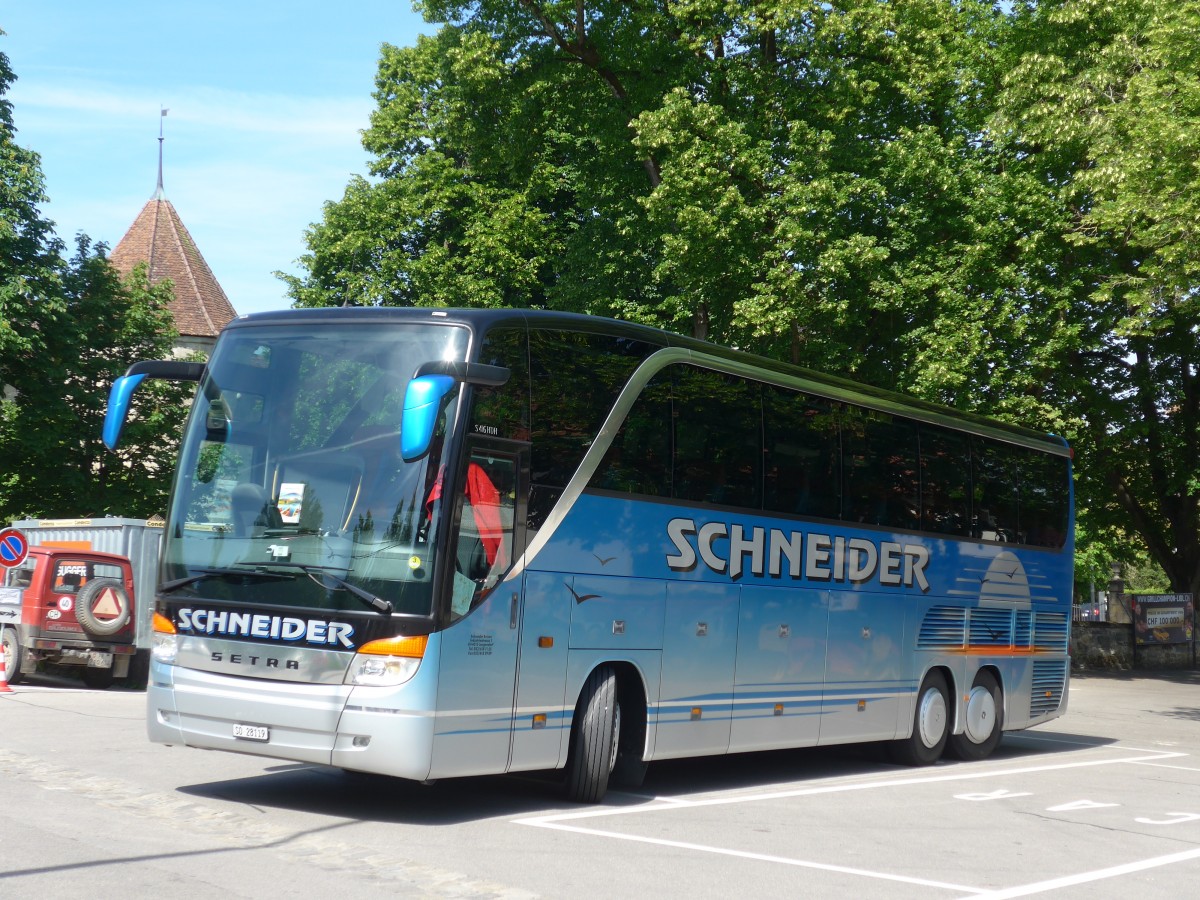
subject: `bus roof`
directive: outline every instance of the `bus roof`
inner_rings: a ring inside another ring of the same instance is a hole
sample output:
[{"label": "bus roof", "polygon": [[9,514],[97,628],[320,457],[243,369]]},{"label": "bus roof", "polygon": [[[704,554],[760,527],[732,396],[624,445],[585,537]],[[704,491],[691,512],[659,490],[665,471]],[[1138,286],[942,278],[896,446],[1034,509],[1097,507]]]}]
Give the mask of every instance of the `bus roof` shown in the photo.
[{"label": "bus roof", "polygon": [[686,349],[698,355],[697,363],[703,365],[703,357],[712,357],[755,370],[747,375],[761,374],[761,380],[784,384],[824,397],[948,427],[983,434],[1025,445],[1034,442],[1048,452],[1071,455],[1066,441],[1059,436],[941,405],[907,395],[677,334],[650,326],[586,314],[536,310],[510,309],[463,309],[420,307],[331,307],[260,312],[241,316],[226,325],[227,330],[250,326],[314,323],[423,321],[464,326],[479,334],[497,325],[521,325],[533,328],[559,327],[573,331],[594,333],[639,340],[656,346]]}]

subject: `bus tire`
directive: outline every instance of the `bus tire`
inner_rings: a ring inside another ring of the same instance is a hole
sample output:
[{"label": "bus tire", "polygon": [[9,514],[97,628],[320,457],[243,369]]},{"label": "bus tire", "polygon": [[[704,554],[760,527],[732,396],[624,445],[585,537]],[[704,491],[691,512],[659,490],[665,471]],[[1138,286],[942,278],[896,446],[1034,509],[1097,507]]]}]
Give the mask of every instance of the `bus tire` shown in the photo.
[{"label": "bus tire", "polygon": [[617,677],[611,666],[601,666],[589,675],[577,706],[571,732],[567,764],[566,795],[572,802],[595,803],[600,801],[606,792],[611,774],[615,765],[620,736],[620,708],[617,698]]},{"label": "bus tire", "polygon": [[947,748],[949,754],[963,761],[975,761],[984,759],[991,755],[1002,739],[1003,715],[1003,694],[996,676],[988,669],[982,669],[977,674],[963,710],[964,718],[964,730],[962,734],[954,734],[949,737]]},{"label": "bus tire", "polygon": [[6,681],[11,684],[17,684],[21,682],[24,676],[22,671],[26,651],[21,647],[18,634],[16,629],[6,627],[0,630],[0,651],[2,651],[5,664],[5,671]]},{"label": "bus tire", "polygon": [[[75,619],[87,634],[98,637],[109,637],[121,631],[129,622],[132,610],[128,594],[120,581],[109,578],[97,578],[91,580],[80,589],[75,601]],[[94,615],[93,604],[106,589],[111,589],[117,599],[118,613],[113,618],[101,620]]]},{"label": "bus tire", "polygon": [[935,764],[941,756],[947,742],[951,719],[947,688],[944,676],[938,670],[932,670],[925,677],[917,696],[912,733],[909,738],[892,742],[889,746],[890,755],[895,762],[911,766],[925,766]]}]

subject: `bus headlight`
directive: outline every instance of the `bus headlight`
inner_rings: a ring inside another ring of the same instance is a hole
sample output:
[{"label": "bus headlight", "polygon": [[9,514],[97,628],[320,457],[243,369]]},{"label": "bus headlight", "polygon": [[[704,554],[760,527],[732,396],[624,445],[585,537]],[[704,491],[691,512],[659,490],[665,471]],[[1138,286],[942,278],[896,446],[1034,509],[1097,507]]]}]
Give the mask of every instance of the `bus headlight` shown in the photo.
[{"label": "bus headlight", "polygon": [[166,617],[155,611],[152,621],[152,655],[154,659],[165,664],[174,665],[176,661],[178,639],[175,625]]},{"label": "bus headlight", "polygon": [[360,648],[344,680],[346,684],[378,686],[395,686],[410,680],[416,673],[423,658],[428,640],[426,635],[411,637],[400,637],[377,640],[365,644]]}]

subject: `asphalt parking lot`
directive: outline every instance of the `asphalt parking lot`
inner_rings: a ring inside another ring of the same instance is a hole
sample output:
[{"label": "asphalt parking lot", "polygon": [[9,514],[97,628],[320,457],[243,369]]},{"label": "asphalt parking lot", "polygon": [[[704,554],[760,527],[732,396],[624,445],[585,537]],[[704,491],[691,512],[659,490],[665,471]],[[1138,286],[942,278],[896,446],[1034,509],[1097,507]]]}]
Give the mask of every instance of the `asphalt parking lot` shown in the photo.
[{"label": "asphalt parking lot", "polygon": [[[97,872],[30,863],[30,853],[45,861],[62,843],[62,815],[51,810],[59,801],[82,823],[93,804],[120,837],[125,859],[146,859],[139,846],[169,836],[180,860],[147,883],[179,897],[212,896],[214,879],[229,896],[252,896],[255,874],[281,896],[310,895],[329,883],[347,896],[422,895],[601,898],[654,895],[666,897],[1003,897],[1176,898],[1194,895],[1200,872],[1200,673],[1178,675],[1075,676],[1067,715],[1043,727],[1007,736],[992,759],[976,763],[945,762],[921,770],[890,765],[876,747],[814,749],[654,764],[638,793],[611,792],[603,805],[582,808],[562,801],[550,776],[513,776],[445,781],[429,787],[384,779],[356,779],[331,769],[147,744],[142,735],[140,694],[84,691],[67,685],[34,684],[0,699],[0,774],[22,812],[0,804],[0,827],[12,837],[0,868],[0,896],[66,891]],[[236,848],[254,856],[216,871],[197,848],[194,861],[182,851],[191,846]],[[55,842],[37,838],[57,829]]]}]

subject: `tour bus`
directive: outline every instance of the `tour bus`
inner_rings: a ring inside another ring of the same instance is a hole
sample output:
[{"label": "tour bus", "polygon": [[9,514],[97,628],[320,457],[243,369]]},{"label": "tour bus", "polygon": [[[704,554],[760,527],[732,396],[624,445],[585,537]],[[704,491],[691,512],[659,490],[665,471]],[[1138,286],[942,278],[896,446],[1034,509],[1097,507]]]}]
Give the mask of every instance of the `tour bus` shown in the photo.
[{"label": "tour bus", "polygon": [[613,785],[639,785],[649,762],[689,756],[879,741],[906,764],[987,757],[1003,734],[1049,721],[1066,709],[1073,541],[1071,453],[1061,439],[642,326],[591,316],[515,310],[340,308],[272,312],[236,318],[222,333],[208,363],[138,362],[112,386],[104,441],[115,447],[136,387],[147,377],[197,380],[170,500],[156,596],[147,717],[150,739],[428,781],[455,776],[560,769],[570,799],[595,803]]}]

